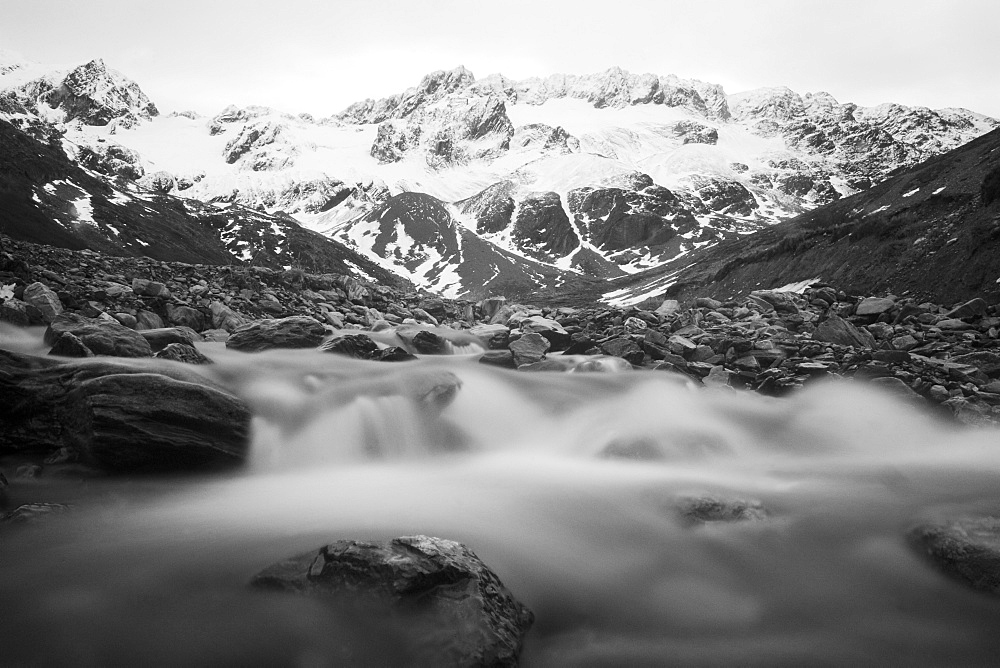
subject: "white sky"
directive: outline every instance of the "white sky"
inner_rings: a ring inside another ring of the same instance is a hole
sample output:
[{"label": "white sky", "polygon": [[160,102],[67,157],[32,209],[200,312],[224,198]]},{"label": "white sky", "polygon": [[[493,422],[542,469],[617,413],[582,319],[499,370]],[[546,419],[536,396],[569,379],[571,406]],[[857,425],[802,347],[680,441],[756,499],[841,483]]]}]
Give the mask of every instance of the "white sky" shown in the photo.
[{"label": "white sky", "polygon": [[872,105],[888,101],[933,107],[964,107],[1000,118],[1000,0],[554,0],[433,0],[287,0],[272,2],[248,0],[0,0],[0,47],[41,63],[76,64],[98,57],[138,82],[162,111],[192,109],[212,115],[228,104],[261,104],[325,117],[364,97],[381,97],[415,85],[425,73],[464,64],[479,78],[498,71],[512,78],[601,71],[615,64],[637,73],[671,74],[722,84],[729,93],[765,86],[785,85],[801,93],[827,91],[843,102]]}]

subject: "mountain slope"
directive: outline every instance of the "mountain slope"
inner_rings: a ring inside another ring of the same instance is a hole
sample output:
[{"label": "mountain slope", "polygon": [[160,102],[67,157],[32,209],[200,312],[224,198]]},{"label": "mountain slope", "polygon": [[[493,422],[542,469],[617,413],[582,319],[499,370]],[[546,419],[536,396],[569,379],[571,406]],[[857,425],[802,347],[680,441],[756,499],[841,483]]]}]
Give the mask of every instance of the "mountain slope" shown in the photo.
[{"label": "mountain slope", "polygon": [[703,249],[669,265],[614,283],[620,294],[614,295],[623,303],[635,303],[645,297],[669,295],[673,297],[714,296],[720,298],[817,279],[842,286],[858,294],[895,293],[949,303],[979,296],[1000,300],[1000,130],[995,130],[967,144],[907,170],[866,191],[799,216],[739,240]]}]

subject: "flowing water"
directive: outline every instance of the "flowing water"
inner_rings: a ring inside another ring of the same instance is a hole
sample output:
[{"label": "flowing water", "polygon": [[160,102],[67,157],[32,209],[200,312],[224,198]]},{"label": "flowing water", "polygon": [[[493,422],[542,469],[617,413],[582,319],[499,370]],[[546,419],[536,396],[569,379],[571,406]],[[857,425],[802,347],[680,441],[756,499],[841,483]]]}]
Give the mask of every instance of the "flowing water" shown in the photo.
[{"label": "flowing water", "polygon": [[[19,501],[72,502],[75,511],[24,527],[3,527],[0,536],[0,662],[15,665],[343,665],[344,648],[390,666],[396,628],[347,616],[314,599],[248,589],[250,576],[273,562],[339,539],[383,540],[400,535],[427,534],[463,541],[537,614],[521,659],[526,666],[637,665],[978,665],[994,662],[1000,649],[1000,600],[965,589],[928,566],[906,543],[906,531],[917,522],[1000,510],[1000,439],[995,431],[960,430],[851,382],[819,385],[782,400],[731,391],[696,389],[666,373],[520,373],[489,368],[462,354],[397,364],[363,362],[309,351],[243,355],[208,343],[201,348],[218,362],[200,371],[245,398],[254,410],[252,457],[246,470],[226,476],[128,480],[55,478],[15,482]],[[691,523],[679,510],[688,498],[758,501],[767,517],[739,522]]]}]

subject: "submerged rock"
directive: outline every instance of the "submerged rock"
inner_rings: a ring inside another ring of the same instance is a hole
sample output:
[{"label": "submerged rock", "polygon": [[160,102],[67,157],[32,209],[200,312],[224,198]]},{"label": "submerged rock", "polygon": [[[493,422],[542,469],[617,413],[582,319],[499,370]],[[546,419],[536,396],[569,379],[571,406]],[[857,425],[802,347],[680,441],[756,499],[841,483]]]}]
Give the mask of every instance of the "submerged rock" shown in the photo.
[{"label": "submerged rock", "polygon": [[1000,596],[1000,517],[988,517],[965,518],[939,524],[927,524],[916,527],[909,532],[909,540],[914,547],[941,571],[975,589]]},{"label": "submerged rock", "polygon": [[727,498],[708,495],[704,496],[691,496],[678,498],[674,504],[683,524],[693,526],[719,522],[732,522],[757,521],[766,519],[768,514],[762,503],[753,499],[741,499]]},{"label": "submerged rock", "polygon": [[412,632],[408,640],[410,655],[416,664],[451,666],[516,666],[524,636],[534,621],[532,612],[515,599],[493,571],[465,546],[458,542],[426,536],[408,536],[381,543],[342,540],[271,566],[257,574],[251,582],[255,587],[331,598],[340,601],[347,599],[384,605],[390,617],[403,618]]}]

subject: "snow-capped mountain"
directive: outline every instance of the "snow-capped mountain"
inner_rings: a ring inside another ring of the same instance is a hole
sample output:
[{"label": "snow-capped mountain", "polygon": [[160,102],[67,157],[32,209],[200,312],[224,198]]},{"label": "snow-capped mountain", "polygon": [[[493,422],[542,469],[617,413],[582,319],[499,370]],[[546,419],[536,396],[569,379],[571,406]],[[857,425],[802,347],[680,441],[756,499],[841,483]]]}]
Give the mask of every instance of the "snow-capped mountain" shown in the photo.
[{"label": "snow-capped mountain", "polygon": [[417,86],[382,100],[364,100],[329,118],[287,114],[264,107],[228,108],[211,118],[188,112],[159,115],[134,84],[95,61],[64,73],[38,75],[29,65],[0,66],[0,109],[7,117],[59,123],[66,152],[86,168],[109,177],[133,181],[148,191],[194,199],[215,206],[240,206],[292,215],[302,226],[325,234],[423,287],[455,297],[552,287],[570,281],[601,280],[653,268],[702,246],[743,234],[871,187],[893,172],[965,143],[1000,124],[994,119],[962,109],[933,110],[890,104],[867,108],[841,103],[826,93],[801,95],[783,87],[729,95],[718,85],[671,76],[637,75],[615,68],[591,76],[562,75],[516,81],[497,75],[478,80],[465,68],[429,73]]}]

